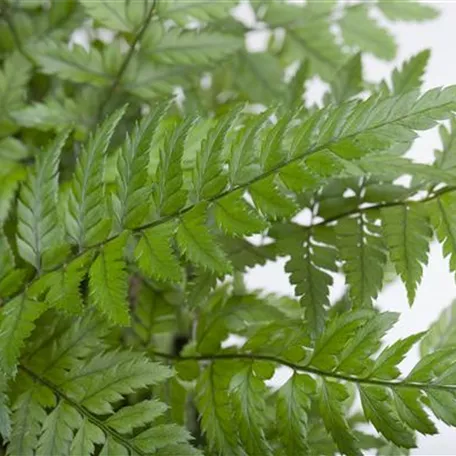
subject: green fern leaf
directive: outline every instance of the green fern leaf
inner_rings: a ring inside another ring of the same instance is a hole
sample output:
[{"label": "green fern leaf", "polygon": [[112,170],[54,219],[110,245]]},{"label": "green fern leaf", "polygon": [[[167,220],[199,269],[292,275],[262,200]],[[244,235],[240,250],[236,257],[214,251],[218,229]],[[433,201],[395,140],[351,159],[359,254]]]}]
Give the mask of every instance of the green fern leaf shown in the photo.
[{"label": "green fern leaf", "polygon": [[360,395],[363,408],[366,417],[384,437],[399,447],[412,448],[416,446],[414,435],[410,429],[403,423],[394,407],[390,393],[386,388],[370,385],[359,386]]},{"label": "green fern leaf", "polygon": [[296,206],[294,202],[283,193],[274,181],[274,177],[270,177],[254,183],[249,188],[249,192],[255,205],[260,212],[274,220],[280,218],[287,218],[292,216],[296,211]]},{"label": "green fern leaf", "polygon": [[12,424],[12,429],[7,454],[12,456],[19,455],[28,455],[32,456],[36,447],[41,430],[41,427],[46,418],[46,413],[45,408],[55,405],[55,398],[53,394],[40,385],[30,385],[30,388],[18,396],[13,405]]},{"label": "green fern leaf", "polygon": [[430,55],[430,50],[426,50],[419,53],[415,56],[404,62],[400,70],[396,69],[393,71],[392,78],[393,93],[398,95],[403,94],[414,89],[420,88],[422,85],[422,80]]},{"label": "green fern leaf", "polygon": [[52,41],[45,41],[33,46],[33,54],[35,59],[43,72],[50,75],[57,75],[62,79],[71,81],[77,83],[87,83],[99,87],[108,87],[112,80],[112,75],[107,72],[104,66],[103,57],[98,49],[92,48],[88,51],[83,47],[77,44],[70,50],[66,44]]},{"label": "green fern leaf", "polygon": [[423,409],[423,404],[421,403],[422,395],[419,390],[409,389],[403,389],[393,390],[395,407],[401,420],[411,428],[418,431],[422,434],[428,434],[432,435],[438,433],[437,429]]},{"label": "green fern leaf", "polygon": [[2,375],[0,375],[0,435],[3,440],[6,441],[10,438],[11,430],[11,412],[9,406],[9,399],[7,393],[7,383],[6,378]]},{"label": "green fern leaf", "polygon": [[354,57],[349,60],[338,72],[337,74],[331,82],[331,93],[332,97],[337,104],[339,104],[349,99],[360,92],[363,86],[361,54],[357,53]]},{"label": "green fern leaf", "polygon": [[407,293],[410,305],[414,301],[417,286],[422,277],[423,265],[427,265],[429,244],[432,234],[426,214],[423,214],[420,209],[413,206],[404,205],[382,209],[382,217],[383,227],[391,259],[395,266],[407,289]]},{"label": "green fern leaf", "polygon": [[384,379],[395,379],[401,374],[397,366],[401,363],[412,347],[414,345],[423,337],[424,333],[418,333],[402,339],[400,339],[393,344],[382,351],[376,360],[375,363],[369,373],[369,377]]},{"label": "green fern leaf", "polygon": [[145,431],[136,436],[133,440],[133,443],[141,450],[147,454],[152,454],[161,449],[166,449],[166,447],[175,444],[185,443],[191,438],[190,433],[184,428],[175,424],[162,424]]},{"label": "green fern leaf", "polygon": [[255,164],[257,159],[256,148],[256,143],[258,136],[267,123],[271,113],[267,111],[257,116],[253,116],[245,119],[245,125],[244,129],[240,130],[237,136],[233,141],[231,145],[231,151],[229,159],[229,180],[232,187],[252,178],[256,173]]},{"label": "green fern leaf", "polygon": [[139,241],[135,249],[135,256],[138,262],[139,267],[148,277],[179,282],[182,276],[180,265],[172,248],[170,243],[175,231],[173,224],[168,223],[145,230],[141,232]]},{"label": "green fern leaf", "polygon": [[360,374],[368,370],[371,363],[369,358],[380,348],[381,340],[387,331],[391,329],[398,319],[399,315],[391,312],[385,312],[376,316],[371,320],[367,322],[360,328],[356,332],[337,357],[339,362],[335,370],[352,374]]},{"label": "green fern leaf", "polygon": [[[290,282],[296,286],[295,294],[300,297],[301,304],[305,310],[305,317],[313,335],[319,335],[324,330],[326,309],[329,305],[329,287],[333,284],[333,279],[327,271],[337,271],[336,263],[337,251],[332,247],[333,229],[325,227],[315,227],[311,229],[289,225],[282,228],[283,232],[279,231],[279,242],[284,244],[284,252],[292,257],[286,264],[285,271],[290,273]],[[277,227],[271,232],[274,234]]]},{"label": "green fern leaf", "polygon": [[171,29],[162,37],[158,43],[150,43],[146,39],[143,49],[151,59],[160,63],[170,65],[202,65],[211,63],[215,61],[221,60],[227,56],[236,52],[243,45],[243,41],[237,36],[210,31],[203,30],[197,31],[182,31],[178,29]]},{"label": "green fern leaf", "polygon": [[130,456],[129,450],[124,446],[120,444],[112,437],[108,437],[105,444],[100,452],[100,456]]},{"label": "green fern leaf", "polygon": [[135,32],[142,24],[149,8],[147,0],[141,0],[133,2],[125,1],[112,2],[108,0],[103,0],[94,2],[90,0],[82,0],[81,2],[89,15],[99,23],[107,28],[123,32]]},{"label": "green fern leaf", "polygon": [[14,119],[22,126],[29,128],[33,128],[44,131],[60,130],[76,126],[83,131],[80,125],[82,122],[80,108],[71,98],[67,98],[61,101],[50,99],[42,103],[36,102],[20,110],[13,113]]},{"label": "green fern leaf", "polygon": [[126,266],[123,257],[123,251],[125,247],[126,237],[122,236],[106,244],[100,251],[90,269],[90,293],[91,301],[98,310],[103,313],[114,323],[127,326],[130,320],[127,302],[127,283],[128,275],[125,268]]},{"label": "green fern leaf", "polygon": [[88,271],[88,267],[92,257],[89,253],[81,256],[74,261],[54,272],[49,273],[40,280],[43,282],[42,286],[40,282],[35,283],[33,289],[40,289],[41,285],[46,291],[46,302],[51,306],[66,311],[70,313],[77,314],[83,309],[83,305],[80,290],[80,285]]},{"label": "green fern leaf", "polygon": [[330,321],[325,330],[317,340],[313,354],[310,360],[310,364],[326,370],[333,370],[338,364],[338,359],[341,353],[348,343],[354,336],[359,329],[366,324],[369,319],[374,318],[375,312],[368,310],[359,310],[352,312],[343,314]]},{"label": "green fern leaf", "polygon": [[227,179],[223,172],[223,155],[227,132],[232,128],[238,114],[238,110],[234,109],[231,113],[221,120],[207,133],[207,137],[202,142],[200,151],[197,155],[195,165],[193,177],[194,189],[197,201],[204,199],[210,198],[220,193],[226,187]]},{"label": "green fern leaf", "polygon": [[95,445],[102,445],[105,441],[105,436],[101,430],[101,429],[92,423],[85,417],[82,423],[77,431],[71,444],[70,453],[69,451],[70,456],[89,455],[94,453],[95,449]]},{"label": "green fern leaf", "polygon": [[42,432],[38,442],[37,455],[69,454],[71,444],[73,437],[73,431],[80,423],[81,417],[75,409],[61,401],[57,406],[46,418],[43,423]]},{"label": "green fern leaf", "polygon": [[12,300],[2,308],[0,326],[0,351],[3,355],[0,359],[0,371],[7,375],[14,375],[17,370],[17,362],[22,350],[24,342],[30,335],[35,327],[35,320],[45,311],[46,307],[44,303],[35,301],[30,299],[23,293]]},{"label": "green fern leaf", "polygon": [[341,453],[350,456],[359,456],[362,454],[358,448],[357,441],[348,424],[343,414],[342,403],[348,399],[349,395],[345,387],[341,384],[325,380],[322,383],[319,398],[319,409],[326,429],[331,434]]},{"label": "green fern leaf", "polygon": [[183,3],[178,0],[168,0],[167,2],[163,2],[158,5],[157,13],[161,18],[171,19],[181,26],[183,26],[187,24],[191,18],[204,22],[208,22],[228,17],[230,10],[237,5],[237,1],[235,0],[219,1],[215,2],[208,0],[193,0]]},{"label": "green fern leaf", "polygon": [[237,428],[234,418],[234,413],[232,409],[232,401],[229,395],[229,388],[231,377],[230,373],[234,372],[233,368],[237,365],[235,362],[222,364],[212,363],[205,369],[200,377],[196,386],[196,400],[201,417],[201,422],[202,428],[208,438],[210,448],[221,453],[232,456],[241,454],[237,442]]},{"label": "green fern leaf", "polygon": [[434,351],[440,350],[451,346],[456,345],[456,328],[455,324],[456,318],[456,300],[452,304],[442,311],[438,318],[430,327],[420,344],[420,352],[422,356],[429,354]]},{"label": "green fern leaf", "polygon": [[84,148],[79,158],[72,181],[68,204],[68,210],[66,214],[66,225],[67,231],[73,242],[81,249],[88,245],[101,241],[108,233],[110,226],[107,226],[104,210],[104,192],[103,181],[105,157],[109,142],[117,125],[124,113],[124,108],[117,111],[104,122],[95,135],[89,140],[89,144]]},{"label": "green fern leaf", "polygon": [[193,123],[193,119],[188,119],[175,128],[173,133],[165,138],[164,144],[160,151],[160,159],[156,174],[157,190],[156,195],[156,205],[160,214],[165,215],[176,212],[185,205],[187,198],[187,192],[183,187],[182,159],[187,135]]},{"label": "green fern leaf", "polygon": [[250,363],[237,370],[232,379],[230,386],[235,418],[239,426],[239,435],[243,446],[248,454],[262,454],[267,455],[272,454],[269,445],[266,440],[264,432],[264,416],[266,407],[264,399],[266,388],[262,379],[256,375],[252,363]]},{"label": "green fern leaf", "polygon": [[10,247],[7,239],[2,230],[0,230],[0,282],[13,270],[15,266],[14,257]]},{"label": "green fern leaf", "polygon": [[310,376],[294,373],[286,383],[279,389],[277,397],[276,419],[280,438],[284,446],[285,454],[291,454],[294,452],[306,453],[308,450],[308,438],[307,436],[309,415],[311,406],[310,396],[315,392],[316,387],[315,382]]},{"label": "green fern leaf", "polygon": [[178,228],[176,237],[179,247],[189,260],[202,267],[220,274],[224,274],[230,271],[230,266],[223,252],[217,244],[213,236],[208,229],[206,222],[207,206],[203,203],[196,206],[182,217]]},{"label": "green fern leaf", "polygon": [[372,306],[372,299],[376,298],[383,284],[383,273],[387,258],[385,252],[385,247],[381,235],[381,227],[375,225],[376,218],[370,214],[362,214],[355,218],[347,218],[340,221],[337,225],[336,229],[338,237],[338,245],[341,258],[344,262],[343,269],[346,275],[346,279],[350,287],[350,297],[355,307]]},{"label": "green fern leaf", "polygon": [[379,0],[377,4],[378,7],[387,18],[391,20],[408,21],[421,21],[436,18],[438,15],[438,11],[431,6],[410,0],[400,1],[402,0]]},{"label": "green fern leaf", "polygon": [[162,118],[165,112],[165,104],[154,108],[151,114],[144,119],[140,124],[135,127],[131,139],[128,135],[126,141],[118,157],[117,168],[116,190],[113,196],[113,209],[119,229],[132,228],[141,224],[144,220],[148,213],[148,200],[150,192],[147,185],[148,181],[148,169],[150,150],[152,143],[153,137]]},{"label": "green fern leaf", "polygon": [[456,165],[456,119],[452,118],[450,123],[450,127],[448,130],[443,124],[439,128],[440,137],[443,145],[442,151],[435,151],[435,163],[438,168],[443,169],[453,169]]},{"label": "green fern leaf", "polygon": [[253,209],[243,198],[241,192],[234,192],[229,195],[220,199],[215,203],[214,214],[216,222],[220,229],[226,233],[233,236],[243,236],[255,234],[265,230],[268,225]]},{"label": "green fern leaf", "polygon": [[450,271],[456,271],[456,199],[453,194],[449,193],[441,196],[429,204],[429,211],[432,225],[434,226],[437,238],[442,247],[444,257],[449,257]]},{"label": "green fern leaf", "polygon": [[18,250],[23,259],[32,264],[39,273],[45,268],[52,265],[46,256],[62,242],[57,220],[57,213],[56,209],[58,186],[58,171],[60,154],[69,133],[65,133],[57,137],[52,145],[38,157],[34,171],[29,174],[27,180],[22,186],[17,210],[18,216],[17,238]]},{"label": "green fern leaf", "polygon": [[143,401],[133,406],[124,407],[114,414],[109,417],[105,422],[108,426],[119,432],[124,434],[133,432],[131,431],[153,421],[164,413],[168,407],[163,403],[153,400],[148,401]]},{"label": "green fern leaf", "polygon": [[31,65],[20,52],[16,52],[7,55],[3,62],[3,70],[0,70],[0,98],[2,101],[0,109],[0,137],[9,135],[13,133],[17,130],[17,126],[10,116],[11,113],[22,108],[26,99],[27,91],[26,91],[28,83],[31,77]]},{"label": "green fern leaf", "polygon": [[381,28],[369,15],[368,10],[365,5],[361,5],[345,9],[345,13],[339,24],[341,28],[342,35],[346,43],[351,46],[355,46],[366,52],[370,52],[380,58],[388,60],[392,60],[396,53],[396,46],[393,38],[386,29]]}]

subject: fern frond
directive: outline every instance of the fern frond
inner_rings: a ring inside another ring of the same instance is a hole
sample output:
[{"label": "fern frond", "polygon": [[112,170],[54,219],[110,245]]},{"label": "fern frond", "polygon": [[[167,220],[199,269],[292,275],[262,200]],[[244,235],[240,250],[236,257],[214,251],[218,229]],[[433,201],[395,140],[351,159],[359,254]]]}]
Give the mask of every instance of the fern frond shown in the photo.
[{"label": "fern frond", "polygon": [[18,249],[22,258],[34,266],[38,273],[49,266],[53,266],[51,253],[63,243],[62,234],[58,225],[56,206],[58,193],[58,170],[60,154],[69,133],[65,133],[56,138],[54,143],[39,155],[34,171],[30,172],[27,179],[22,185],[17,212],[18,216],[17,239]]},{"label": "fern frond", "polygon": [[348,45],[357,47],[364,51],[372,53],[378,57],[387,60],[392,60],[396,53],[396,46],[393,38],[386,29],[379,26],[369,15],[367,5],[360,5],[345,9],[345,13],[339,23],[344,40]]},{"label": "fern frond", "polygon": [[398,21],[422,21],[424,20],[433,19],[438,16],[438,11],[431,6],[422,4],[421,3],[409,0],[405,1],[395,0],[378,0],[377,6],[388,19]]},{"label": "fern frond", "polygon": [[302,374],[294,373],[286,383],[280,387],[277,396],[276,416],[280,438],[284,446],[285,454],[298,451],[303,452],[308,452],[308,416],[310,412],[311,404],[310,396],[315,392],[316,388],[315,382],[310,376]]},{"label": "fern frond", "polygon": [[104,192],[103,181],[105,158],[107,149],[115,128],[124,113],[123,108],[108,118],[98,130],[94,137],[90,139],[89,144],[83,150],[78,160],[69,195],[68,208],[66,215],[66,225],[67,231],[73,242],[81,249],[88,245],[101,241],[109,232],[110,227],[106,223],[104,205]]},{"label": "fern frond", "polygon": [[430,327],[420,344],[420,352],[422,356],[429,354],[433,351],[456,345],[456,334],[454,322],[456,319],[456,304],[453,300],[453,303],[442,311],[438,318]]},{"label": "fern frond", "polygon": [[347,218],[339,222],[336,229],[338,236],[338,245],[341,257],[344,262],[343,268],[346,275],[346,279],[350,287],[350,296],[355,307],[371,306],[372,300],[376,298],[383,284],[383,273],[387,258],[386,256],[384,243],[381,235],[381,227],[374,225],[377,219],[372,212],[369,215],[363,214],[355,218]]},{"label": "fern frond", "polygon": [[231,376],[227,375],[228,370],[222,366],[212,362],[203,372],[196,387],[197,401],[198,408],[201,414],[201,421],[202,427],[209,439],[209,446],[220,452],[227,455],[239,455],[240,453],[237,443],[237,436],[232,403],[229,394],[229,389]]},{"label": "fern frond", "polygon": [[430,55],[429,50],[425,50],[416,55],[403,63],[402,68],[393,70],[392,79],[393,94],[403,94],[407,92],[421,87],[425,71]]},{"label": "fern frond", "polygon": [[206,217],[207,209],[206,204],[202,203],[194,208],[183,216],[179,225],[176,237],[179,247],[189,260],[198,265],[220,274],[224,274],[230,271],[230,266],[223,252],[217,244],[206,223]]},{"label": "fern frond", "polygon": [[114,323],[122,325],[128,325],[130,318],[127,303],[127,292],[128,294],[127,281],[128,276],[126,269],[123,252],[125,248],[126,237],[124,236],[112,241],[104,246],[100,251],[90,268],[90,294],[93,305],[103,313]]},{"label": "fern frond", "polygon": [[134,130],[131,138],[128,136],[118,157],[117,166],[117,175],[116,190],[113,195],[113,209],[119,229],[122,230],[127,227],[132,228],[141,224],[144,220],[148,212],[148,206],[147,201],[151,195],[148,189],[148,169],[152,140],[160,121],[165,113],[165,105],[159,105],[153,109],[152,113],[145,118]]},{"label": "fern frond", "polygon": [[236,36],[210,31],[203,30],[197,31],[181,31],[178,29],[172,29],[156,43],[150,42],[144,40],[143,50],[152,60],[162,64],[202,65],[221,60],[227,56],[234,53],[241,48],[243,42],[241,38]]},{"label": "fern frond", "polygon": [[148,2],[144,0],[133,2],[121,1],[113,3],[108,0],[104,0],[95,2],[88,0],[83,0],[81,2],[89,15],[103,26],[115,30],[123,32],[134,32],[142,25],[144,18],[148,11]]},{"label": "fern frond", "polygon": [[170,280],[176,282],[180,281],[182,274],[179,262],[171,246],[170,242],[174,235],[175,227],[170,222],[141,232],[140,239],[135,249],[135,256],[138,262],[139,268],[149,277],[160,279]]},{"label": "fern frond", "polygon": [[33,300],[27,297],[26,294],[22,294],[10,301],[2,309],[2,318],[0,324],[0,351],[2,355],[0,359],[0,371],[6,375],[10,376],[15,374],[17,370],[17,361],[19,357],[25,341],[30,335],[35,327],[35,322],[44,311],[46,307],[44,303]]},{"label": "fern frond", "polygon": [[[172,375],[170,370],[164,366],[150,361],[140,354],[128,351],[105,351],[105,344],[100,338],[105,330],[98,320],[89,315],[83,319],[69,320],[63,322],[61,334],[36,334],[34,342],[33,355],[22,360],[19,374],[12,387],[21,391],[13,405],[12,430],[7,454],[82,454],[76,452],[83,451],[87,454],[95,454],[97,446],[104,444],[102,454],[127,454],[131,453],[144,455],[161,448],[165,449],[179,442],[185,452],[190,436],[184,429],[174,424],[148,424],[162,416],[167,406],[156,400],[138,401],[136,405],[122,407],[121,402],[124,396],[146,387],[160,383]],[[140,434],[135,433],[136,428],[141,430]]]},{"label": "fern frond", "polygon": [[400,207],[393,207],[382,209],[383,228],[391,259],[395,266],[398,273],[406,285],[409,303],[413,303],[415,297],[416,289],[422,277],[423,265],[427,265],[428,257],[429,244],[432,233],[427,215],[417,208],[405,205]]}]

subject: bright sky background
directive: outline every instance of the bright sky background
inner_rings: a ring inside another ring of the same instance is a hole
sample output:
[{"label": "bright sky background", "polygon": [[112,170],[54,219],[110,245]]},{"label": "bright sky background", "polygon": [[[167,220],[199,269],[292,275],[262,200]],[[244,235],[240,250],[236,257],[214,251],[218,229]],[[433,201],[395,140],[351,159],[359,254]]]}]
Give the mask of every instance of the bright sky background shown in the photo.
[{"label": "bright sky background", "polygon": [[[379,80],[388,76],[392,68],[411,56],[426,48],[430,48],[432,52],[425,80],[425,89],[437,86],[456,84],[456,1],[437,1],[431,3],[441,11],[441,16],[436,20],[420,24],[402,23],[389,23],[388,27],[395,36],[399,45],[399,51],[395,62],[387,64],[372,58],[364,58],[366,77],[372,80]],[[430,261],[425,271],[413,308],[408,307],[405,290],[402,284],[398,282],[387,287],[379,297],[378,304],[382,309],[401,312],[401,319],[388,336],[388,342],[425,329],[437,318],[442,309],[449,305],[456,296],[456,286],[453,276],[449,271],[448,262],[443,259],[439,245],[432,245]],[[283,261],[256,268],[249,273],[247,279],[249,287],[264,289],[282,294],[292,294],[292,289],[283,270]],[[436,436],[420,436],[418,443],[419,447],[411,453],[417,455],[456,455],[456,430],[442,424],[438,426],[441,433]],[[437,131],[432,131],[421,138],[414,149],[414,157],[420,161],[430,161],[433,150],[440,147]],[[407,369],[415,364],[418,358],[416,350],[412,356],[404,362],[404,368]],[[332,296],[341,295],[344,284],[338,279]],[[282,379],[287,371],[282,371]]]}]

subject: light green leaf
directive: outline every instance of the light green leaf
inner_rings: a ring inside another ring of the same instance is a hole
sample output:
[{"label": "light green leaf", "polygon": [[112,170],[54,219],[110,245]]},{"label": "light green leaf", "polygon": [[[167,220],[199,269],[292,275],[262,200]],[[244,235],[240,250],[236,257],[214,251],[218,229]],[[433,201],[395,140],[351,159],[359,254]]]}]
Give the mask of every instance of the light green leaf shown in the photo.
[{"label": "light green leaf", "polygon": [[376,360],[374,365],[369,373],[369,377],[376,378],[395,379],[400,375],[400,371],[397,366],[401,363],[412,347],[415,344],[423,337],[424,333],[418,333],[396,341],[396,342],[382,351]]},{"label": "light green leaf", "polygon": [[432,234],[427,216],[420,208],[412,205],[404,205],[386,208],[381,210],[384,233],[390,254],[390,257],[395,266],[397,272],[405,284],[410,305],[414,302],[417,286],[421,279],[423,271],[423,265],[427,265],[428,257],[429,244]]},{"label": "light green leaf", "polygon": [[122,236],[109,243],[102,247],[95,260],[90,268],[90,283],[89,281],[91,303],[102,313],[106,315],[113,323],[121,325],[128,325],[130,321],[129,311],[127,302],[128,282],[127,284],[128,276],[123,252],[125,247],[126,237]]},{"label": "light green leaf", "polygon": [[233,236],[243,236],[258,233],[266,229],[268,225],[253,209],[243,198],[241,192],[234,192],[229,195],[220,199],[215,203],[214,214],[217,225],[226,233]]},{"label": "light green leaf", "polygon": [[364,413],[366,417],[384,437],[399,447],[412,448],[416,446],[414,435],[412,431],[404,424],[394,407],[390,393],[387,389],[379,386],[367,385],[359,386],[359,390]]},{"label": "light green leaf", "polygon": [[73,430],[78,427],[81,421],[81,416],[74,408],[62,401],[58,405],[46,418],[43,423],[43,430],[38,442],[37,452],[36,454],[41,456],[59,454],[68,454],[73,437]]},{"label": "light green leaf", "polygon": [[182,31],[175,28],[166,32],[158,43],[150,43],[146,40],[144,44],[143,49],[150,59],[168,65],[202,65],[212,63],[222,59],[235,52],[242,47],[243,42],[238,36],[211,31],[204,30],[196,31]]},{"label": "light green leaf", "polygon": [[185,204],[187,200],[187,191],[183,189],[183,184],[182,159],[187,135],[193,123],[193,119],[190,118],[174,128],[172,133],[165,137],[164,145],[160,148],[160,159],[156,174],[157,190],[155,196],[156,204],[160,214],[167,215],[175,212],[181,209]]},{"label": "light green leaf", "polygon": [[420,344],[420,352],[422,356],[426,355],[438,350],[456,345],[456,301],[453,301],[453,303],[442,311],[438,318],[430,327]]},{"label": "light green leaf", "polygon": [[399,95],[421,87],[423,82],[423,78],[430,55],[430,50],[426,50],[419,53],[403,63],[402,68],[393,70],[392,79],[393,93]]},{"label": "light green leaf", "polygon": [[308,439],[307,435],[308,429],[308,417],[311,406],[311,402],[310,395],[314,393],[316,388],[315,382],[311,376],[294,373],[286,383],[279,389],[277,397],[276,420],[280,438],[283,443],[286,454],[291,454],[295,452],[306,453],[308,450]]},{"label": "light green leaf", "polygon": [[382,237],[381,227],[376,225],[377,218],[371,214],[362,214],[356,217],[341,219],[337,225],[336,230],[338,237],[338,245],[340,256],[344,262],[343,267],[347,282],[350,287],[349,291],[350,297],[355,307],[371,307],[372,299],[376,298],[383,284],[383,274],[387,259],[385,251],[385,246]]},{"label": "light green leaf", "polygon": [[218,451],[230,456],[242,454],[238,445],[237,431],[237,427],[232,406],[232,400],[229,394],[229,388],[231,377],[238,364],[233,362],[227,362],[225,363],[213,363],[209,364],[200,376],[196,388],[196,401],[201,418],[201,425],[204,432],[208,438],[209,447],[213,450]]},{"label": "light green leaf", "polygon": [[176,238],[179,247],[189,260],[202,267],[220,274],[224,274],[230,271],[230,266],[223,252],[217,244],[207,225],[206,216],[207,218],[207,206],[203,203],[196,206],[182,217],[178,227]]},{"label": "light green leaf", "polygon": [[410,0],[378,0],[378,7],[388,19],[392,20],[407,21],[422,21],[436,18],[439,14],[438,11],[431,6]]},{"label": "light green leaf", "polygon": [[147,0],[139,0],[131,1],[119,0],[114,2],[109,0],[80,0],[89,15],[101,24],[107,28],[125,32],[135,32],[142,24],[148,12],[149,8]]},{"label": "light green leaf", "polygon": [[81,249],[86,246],[100,241],[106,237],[108,233],[105,215],[104,187],[103,182],[105,159],[109,143],[115,128],[123,116],[125,109],[120,109],[110,116],[100,127],[84,148],[78,160],[72,181],[66,214],[66,225],[67,231],[72,240]]},{"label": "light green leaf", "polygon": [[120,230],[126,227],[133,228],[141,224],[148,215],[150,191],[148,184],[148,166],[153,137],[166,110],[166,105],[153,106],[151,114],[144,118],[140,124],[136,125],[131,137],[127,135],[126,140],[118,156],[117,167],[116,189],[113,195],[113,208],[117,223]]},{"label": "light green leaf", "polygon": [[387,60],[391,60],[395,57],[396,51],[396,46],[394,40],[387,30],[379,26],[368,14],[368,9],[366,5],[357,5],[345,9],[345,13],[340,22],[339,22],[344,40],[348,45],[356,47],[364,51],[372,53],[378,57]]},{"label": "light green leaf", "polygon": [[358,448],[356,438],[350,428],[344,416],[342,406],[343,402],[347,400],[349,395],[346,389],[342,384],[324,380],[322,383],[319,396],[319,409],[326,429],[330,433],[341,453],[350,456],[359,456],[362,454]]},{"label": "light green leaf", "polygon": [[93,454],[95,450],[95,445],[102,445],[105,441],[105,436],[101,429],[92,423],[86,418],[85,418],[77,431],[71,444],[70,452],[70,456],[74,456],[87,455]]},{"label": "light green leaf", "polygon": [[18,216],[17,239],[19,254],[27,261],[34,266],[39,273],[48,266],[53,266],[47,260],[46,256],[53,249],[57,248],[63,241],[58,223],[56,206],[58,193],[58,171],[60,154],[68,135],[68,132],[58,136],[52,145],[39,155],[34,170],[30,172],[21,189],[17,212]]},{"label": "light green leaf", "polygon": [[123,434],[127,434],[131,432],[136,428],[141,427],[153,421],[158,417],[164,414],[168,407],[164,403],[153,400],[145,400],[134,405],[121,408],[120,410],[106,420],[105,424],[117,431]]},{"label": "light green leaf", "polygon": [[135,249],[135,257],[141,270],[149,277],[177,282],[181,280],[182,274],[179,262],[171,246],[171,242],[174,235],[175,227],[170,223],[166,223],[140,232],[140,239]]},{"label": "light green leaf", "polygon": [[11,300],[1,310],[0,319],[0,351],[2,355],[0,359],[0,371],[8,375],[14,375],[17,370],[17,363],[19,358],[25,341],[30,335],[35,327],[35,322],[46,309],[44,303],[31,300],[24,293]]}]

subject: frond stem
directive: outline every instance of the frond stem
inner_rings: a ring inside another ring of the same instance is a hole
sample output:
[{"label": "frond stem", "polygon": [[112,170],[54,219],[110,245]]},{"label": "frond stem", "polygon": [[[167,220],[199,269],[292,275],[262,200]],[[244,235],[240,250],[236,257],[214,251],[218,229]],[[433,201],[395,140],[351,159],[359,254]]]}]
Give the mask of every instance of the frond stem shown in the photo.
[{"label": "frond stem", "polygon": [[252,360],[267,361],[284,366],[288,367],[296,371],[304,372],[322,377],[331,378],[358,384],[363,384],[381,386],[389,388],[411,388],[423,390],[431,389],[456,392],[456,385],[442,385],[430,383],[410,382],[403,380],[393,380],[389,381],[385,380],[360,377],[321,370],[310,366],[300,365],[276,356],[251,353],[226,353],[185,356],[176,355],[153,350],[149,350],[149,354],[158,357],[170,360],[179,361],[185,361],[189,360],[200,361],[244,360]]},{"label": "frond stem", "polygon": [[134,37],[129,49],[113,81],[111,85],[108,89],[106,97],[100,105],[98,110],[97,119],[99,121],[103,114],[103,112],[110,100],[112,96],[118,87],[124,74],[127,69],[134,54],[135,50],[137,46],[140,42],[150,23],[154,15],[156,3],[156,0],[152,0],[152,4],[144,21],[142,25]]},{"label": "frond stem", "polygon": [[57,397],[66,402],[78,411],[82,416],[87,417],[87,419],[102,430],[106,435],[110,435],[123,446],[129,449],[132,454],[137,454],[143,456],[147,456],[147,454],[134,445],[126,438],[106,425],[104,422],[99,419],[83,406],[70,398],[54,384],[48,380],[40,376],[24,365],[20,364],[18,368],[27,374],[35,381],[50,389]]}]

